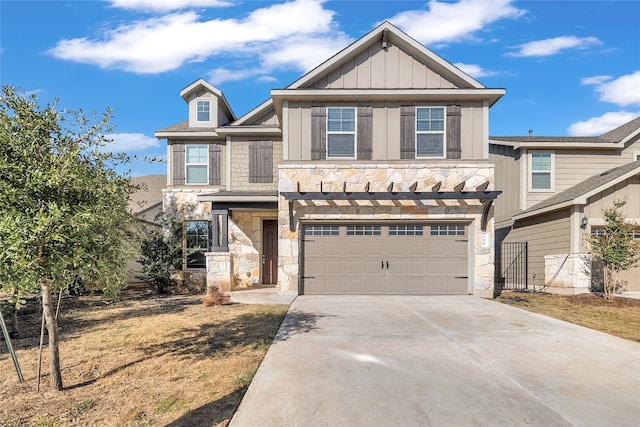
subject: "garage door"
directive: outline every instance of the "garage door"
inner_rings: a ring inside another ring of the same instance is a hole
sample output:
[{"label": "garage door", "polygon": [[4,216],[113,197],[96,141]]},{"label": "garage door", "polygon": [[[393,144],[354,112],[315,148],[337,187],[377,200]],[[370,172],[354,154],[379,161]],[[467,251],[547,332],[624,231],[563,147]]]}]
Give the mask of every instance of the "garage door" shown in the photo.
[{"label": "garage door", "polygon": [[468,227],[460,224],[407,224],[347,225],[303,225],[303,263],[302,294],[392,294],[417,295],[440,294],[468,294]]}]

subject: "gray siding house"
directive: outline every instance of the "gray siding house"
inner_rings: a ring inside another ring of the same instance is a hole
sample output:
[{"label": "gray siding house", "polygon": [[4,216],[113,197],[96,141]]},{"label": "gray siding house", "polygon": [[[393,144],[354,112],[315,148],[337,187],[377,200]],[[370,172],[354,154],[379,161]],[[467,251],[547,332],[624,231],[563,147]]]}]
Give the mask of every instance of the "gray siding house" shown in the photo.
[{"label": "gray siding house", "polygon": [[[604,224],[602,210],[613,206],[615,200],[625,200],[624,213],[628,220],[640,223],[640,127],[640,117],[597,137],[491,137],[489,158],[496,165],[495,186],[503,192],[496,204],[495,213],[496,245],[500,246],[503,242],[528,242],[529,279],[537,286],[547,286],[550,292],[571,294],[590,291],[592,280],[589,235],[596,233]],[[626,290],[640,291],[640,268],[624,273],[620,277]],[[497,281],[504,272],[496,271]]]},{"label": "gray siding house", "polygon": [[207,281],[225,290],[274,284],[280,291],[304,294],[470,294],[492,296],[494,276],[494,235],[493,202],[500,192],[495,190],[495,167],[489,156],[489,109],[504,95],[504,89],[487,88],[389,23],[385,22],[287,87],[271,90],[270,98],[242,117],[235,116],[221,91],[200,79],[179,92],[187,104],[188,119],[155,132],[157,137],[168,140],[168,185],[164,193],[165,206],[184,203],[196,205],[192,218],[185,225],[185,242],[203,249],[187,263],[186,269],[207,274]]}]

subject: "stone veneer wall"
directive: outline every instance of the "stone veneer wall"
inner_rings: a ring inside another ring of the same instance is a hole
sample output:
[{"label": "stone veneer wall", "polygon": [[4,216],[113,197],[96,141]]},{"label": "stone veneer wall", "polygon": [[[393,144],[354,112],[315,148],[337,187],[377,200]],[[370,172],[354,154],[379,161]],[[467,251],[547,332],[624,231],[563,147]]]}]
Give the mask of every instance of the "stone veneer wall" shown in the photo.
[{"label": "stone veneer wall", "polygon": [[[300,221],[311,220],[465,220],[470,222],[469,239],[473,246],[470,255],[473,294],[489,298],[493,296],[494,262],[494,237],[493,218],[491,214],[484,239],[481,227],[482,206],[478,200],[459,201],[455,200],[423,201],[295,201],[294,206],[295,231],[290,231],[288,202],[283,197],[279,197],[278,231],[279,237],[278,285],[281,291],[298,291],[299,249],[299,239]],[[279,192],[296,191],[298,182],[302,191],[320,191],[321,181],[324,191],[343,191],[343,184],[347,182],[347,191],[364,191],[366,183],[370,183],[370,191],[385,192],[390,183],[394,183],[394,191],[409,191],[410,186],[417,182],[417,191],[428,191],[437,182],[442,182],[441,191],[453,191],[453,187],[464,181],[467,189],[473,190],[477,186],[488,181],[488,190],[492,190],[494,183],[494,166],[488,163],[461,163],[452,164],[403,163],[383,164],[333,164],[325,163],[303,164],[287,164],[279,166]]]},{"label": "stone veneer wall", "polygon": [[563,294],[573,294],[586,293],[591,291],[592,270],[592,256],[589,254],[560,254],[558,255],[547,255],[544,257],[545,265],[545,284],[549,286],[546,291],[550,293]]}]

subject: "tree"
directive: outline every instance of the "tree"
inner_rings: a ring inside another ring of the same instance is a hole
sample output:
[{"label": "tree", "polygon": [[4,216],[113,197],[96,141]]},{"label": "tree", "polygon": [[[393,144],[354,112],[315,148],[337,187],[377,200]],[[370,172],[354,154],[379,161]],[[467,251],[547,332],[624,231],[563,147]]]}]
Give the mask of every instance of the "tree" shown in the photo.
[{"label": "tree", "polygon": [[137,189],[129,178],[116,171],[128,162],[127,156],[104,152],[109,141],[105,135],[113,131],[110,110],[91,121],[80,111],[57,110],[57,101],[41,109],[35,96],[21,96],[12,87],[4,86],[0,97],[0,226],[0,289],[15,295],[14,302],[18,305],[24,296],[40,293],[49,340],[49,363],[51,389],[62,390],[58,343],[58,328],[51,294],[67,288],[78,279],[103,289],[107,297],[117,298],[126,278],[126,263],[135,249],[131,230],[135,220],[127,207],[130,194]]},{"label": "tree", "polygon": [[603,284],[605,295],[605,299],[609,300],[613,298],[614,292],[620,287],[616,276],[619,272],[628,270],[637,265],[640,260],[640,247],[633,237],[636,225],[626,221],[621,211],[626,202],[622,201],[615,201],[613,207],[603,210],[605,225],[597,234],[590,236],[590,240],[592,252],[603,264]]},{"label": "tree", "polygon": [[156,218],[162,228],[149,228],[141,243],[140,256],[138,261],[142,266],[142,271],[138,278],[144,280],[160,294],[166,293],[169,287],[176,285],[176,275],[181,271],[185,254],[183,239],[183,223],[190,213],[194,210],[194,206],[187,204],[179,208],[174,200]]}]

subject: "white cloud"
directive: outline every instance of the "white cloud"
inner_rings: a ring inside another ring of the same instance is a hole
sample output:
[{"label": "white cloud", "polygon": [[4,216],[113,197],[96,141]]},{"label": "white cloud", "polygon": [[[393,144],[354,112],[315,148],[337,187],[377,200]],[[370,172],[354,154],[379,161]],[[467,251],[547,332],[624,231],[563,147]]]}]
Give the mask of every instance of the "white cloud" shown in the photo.
[{"label": "white cloud", "polygon": [[610,112],[598,117],[591,118],[585,121],[577,122],[569,126],[567,130],[568,134],[572,136],[599,136],[640,116],[640,111],[634,112],[619,111],[617,112]]},{"label": "white cloud", "polygon": [[110,0],[111,5],[117,8],[134,10],[157,11],[163,12],[193,7],[223,7],[232,5],[233,3],[229,1],[219,0]]},{"label": "white cloud", "polygon": [[218,85],[230,81],[235,81],[244,80],[250,77],[259,75],[264,74],[264,70],[260,68],[247,68],[234,70],[222,67],[211,70],[208,74],[208,81],[213,84]]},{"label": "white cloud", "polygon": [[352,42],[352,39],[342,33],[338,32],[332,35],[299,35],[291,37],[283,41],[278,41],[273,44],[272,49],[268,49],[263,56],[263,65],[270,69],[285,68],[295,68],[306,72],[317,66],[334,55]]},{"label": "white cloud", "polygon": [[427,44],[449,42],[472,38],[475,33],[490,24],[502,19],[514,19],[521,16],[526,12],[513,6],[511,0],[464,0],[454,3],[431,0],[428,4],[428,10],[414,10],[401,12],[388,20],[422,43]]},{"label": "white cloud", "polygon": [[599,76],[588,78],[582,80],[583,84],[596,84],[595,90],[598,92],[600,101],[612,103],[621,106],[636,105],[640,105],[640,70],[633,73],[619,77],[613,80],[607,76]]},{"label": "white cloud", "polygon": [[516,46],[519,49],[506,55],[517,57],[541,57],[555,55],[566,49],[584,49],[596,45],[603,44],[597,37],[586,37],[582,38],[573,36],[560,36],[558,37],[535,41]]},{"label": "white cloud", "polygon": [[135,151],[142,151],[149,148],[155,147],[159,147],[160,145],[159,141],[155,138],[147,136],[141,133],[117,133],[105,135],[106,138],[112,141],[105,146],[103,149],[118,153],[123,152],[129,153]]},{"label": "white cloud", "polygon": [[498,72],[484,69],[479,65],[475,64],[455,63],[454,66],[455,66],[467,74],[477,79],[477,78],[494,76],[499,74]]},{"label": "white cloud", "polygon": [[[331,40],[336,32],[332,27],[334,12],[323,8],[323,0],[295,0],[289,2],[256,9],[243,20],[229,19],[200,20],[200,15],[192,11],[175,13],[122,25],[106,32],[99,38],[91,39],[87,37],[63,40],[48,52],[52,55],[61,59],[97,65],[102,68],[114,68],[142,74],[154,74],[176,69],[186,62],[201,61],[213,56],[229,53],[236,55],[255,53],[257,45],[273,43],[280,50],[284,50],[283,40],[293,36],[315,35],[318,41],[324,43],[323,33]],[[307,63],[304,57],[297,64]]]},{"label": "white cloud", "polygon": [[600,75],[598,76],[594,76],[581,79],[581,84],[584,85],[598,85],[603,83],[612,79],[612,76],[604,75]]}]

